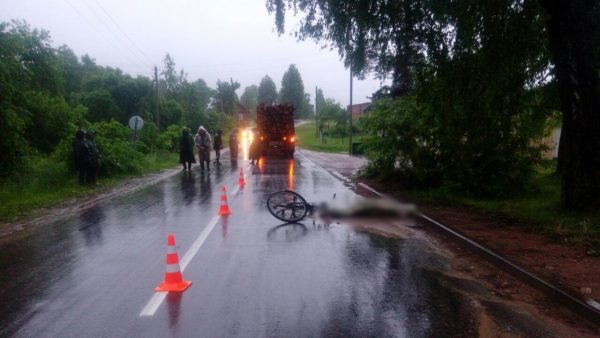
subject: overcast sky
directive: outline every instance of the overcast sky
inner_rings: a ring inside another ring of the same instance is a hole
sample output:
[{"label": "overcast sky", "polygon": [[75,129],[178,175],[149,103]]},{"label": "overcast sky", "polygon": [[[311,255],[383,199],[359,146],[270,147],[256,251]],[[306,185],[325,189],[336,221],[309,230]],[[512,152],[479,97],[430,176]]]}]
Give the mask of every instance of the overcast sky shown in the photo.
[{"label": "overcast sky", "polygon": [[[130,74],[151,76],[153,65],[162,66],[162,59],[167,52],[174,58],[178,69],[184,69],[190,81],[202,77],[214,89],[217,79],[226,80],[232,78],[241,83],[240,96],[245,85],[257,84],[265,74],[271,75],[279,90],[283,74],[290,64],[296,64],[303,78],[305,89],[310,95],[314,103],[314,85],[323,89],[326,97],[332,97],[345,106],[349,101],[349,72],[344,67],[336,51],[321,48],[313,41],[298,42],[290,35],[279,36],[274,30],[274,19],[267,11],[264,0],[42,0],[0,0],[0,20],[5,21],[12,19],[24,19],[34,28],[42,28],[50,30],[54,46],[65,44],[72,48],[77,55],[90,54],[100,65],[120,68]],[[380,85],[380,80],[370,79],[359,81],[355,79],[353,103],[364,102]]]}]

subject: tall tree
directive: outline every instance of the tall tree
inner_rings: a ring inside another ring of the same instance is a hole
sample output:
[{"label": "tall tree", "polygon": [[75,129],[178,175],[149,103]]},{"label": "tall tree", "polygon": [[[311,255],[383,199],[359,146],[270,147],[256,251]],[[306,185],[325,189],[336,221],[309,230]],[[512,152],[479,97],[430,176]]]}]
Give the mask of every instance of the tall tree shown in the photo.
[{"label": "tall tree", "polygon": [[280,101],[292,105],[295,109],[295,117],[308,117],[308,109],[306,102],[303,82],[300,73],[295,65],[291,64],[288,69],[284,74],[281,82]]},{"label": "tall tree", "polygon": [[240,84],[232,79],[228,82],[217,80],[217,86],[216,91],[214,97],[214,106],[219,112],[223,112],[227,114],[231,115],[235,112],[236,104],[240,101],[235,91],[240,88]]},{"label": "tall tree", "polygon": [[598,74],[600,61],[599,47],[600,39],[600,5],[599,1],[581,0],[539,0],[548,13],[547,28],[555,74],[558,84],[562,109],[562,129],[559,153],[559,171],[562,177],[562,201],[565,206],[575,208],[585,207],[597,201],[600,196],[600,127],[600,82]]},{"label": "tall tree", "polygon": [[[329,47],[336,48],[354,74],[362,76],[367,72],[373,72],[382,78],[392,75],[392,88],[387,92],[392,96],[410,98],[393,102],[383,110],[394,115],[388,118],[402,119],[404,114],[416,119],[428,116],[429,120],[422,120],[424,128],[415,131],[415,135],[405,136],[406,130],[398,131],[397,137],[428,140],[414,147],[419,148],[426,144],[431,147],[426,154],[437,160],[428,162],[439,179],[459,183],[469,190],[480,193],[502,193],[502,187],[521,186],[530,174],[538,152],[531,146],[539,135],[546,113],[532,97],[532,89],[545,84],[549,61],[547,45],[544,39],[544,13],[536,0],[504,0],[481,2],[462,0],[447,2],[416,0],[333,1],[323,0],[266,0],[269,11],[274,12],[277,29],[283,33],[286,10],[301,14],[298,35],[300,39],[311,38],[329,43]],[[384,155],[394,169],[393,160],[403,156],[397,147]],[[493,188],[488,178],[493,176]],[[416,163],[409,158],[405,163]],[[440,171],[439,162],[445,163]]]},{"label": "tall tree", "polygon": [[51,47],[49,32],[32,28],[24,21],[13,21],[9,23],[0,23],[0,107],[0,163],[0,175],[8,174],[19,165],[24,155],[32,148],[44,152],[49,152],[68,131],[72,125],[74,116],[62,97],[64,90],[63,74],[60,60],[57,56],[56,50]]},{"label": "tall tree", "polygon": [[249,109],[252,113],[256,113],[256,107],[258,103],[258,96],[259,90],[258,86],[254,85],[253,85],[246,87],[240,98],[240,103]]},{"label": "tall tree", "polygon": [[166,92],[171,96],[174,96],[180,89],[187,76],[183,70],[177,73],[176,66],[174,59],[167,53],[163,60],[163,66],[164,68],[161,74],[163,75]]},{"label": "tall tree", "polygon": [[68,46],[64,45],[57,48],[57,54],[64,83],[65,94],[67,94],[67,99],[71,100],[73,98],[68,95],[79,91],[81,86],[83,75],[83,69],[78,58],[72,50]]},{"label": "tall tree", "polygon": [[273,104],[277,99],[278,94],[277,93],[277,89],[275,84],[273,80],[267,75],[261,79],[258,90],[258,103]]},{"label": "tall tree", "polygon": [[315,108],[312,102],[311,101],[311,97],[309,93],[304,93],[304,101],[303,105],[304,113],[305,117],[314,116],[315,112]]},{"label": "tall tree", "polygon": [[419,35],[423,26],[423,20],[429,13],[423,8],[425,0],[401,1],[376,0],[372,1],[287,0],[267,0],[267,8],[275,14],[276,27],[279,33],[283,34],[286,11],[290,9],[295,13],[303,13],[297,34],[300,39],[312,38],[330,43],[330,47],[337,49],[347,66],[352,68],[353,74],[362,77],[368,72],[375,72],[380,78],[386,78],[392,73],[392,93],[396,96],[405,94],[413,90],[414,86],[416,66],[422,56],[419,46],[423,41]]},{"label": "tall tree", "polygon": [[208,87],[205,81],[201,79],[199,79],[191,83],[186,81],[182,85],[182,89],[180,90],[179,99],[184,109],[181,122],[183,125],[196,127],[200,125],[206,116],[206,111],[211,98],[215,95],[215,91]]}]

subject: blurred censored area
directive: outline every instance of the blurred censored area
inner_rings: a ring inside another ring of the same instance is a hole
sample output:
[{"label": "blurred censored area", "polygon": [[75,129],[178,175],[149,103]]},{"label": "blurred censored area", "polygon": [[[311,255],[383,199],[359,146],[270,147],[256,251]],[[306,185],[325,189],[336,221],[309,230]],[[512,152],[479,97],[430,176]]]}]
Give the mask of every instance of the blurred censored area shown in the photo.
[{"label": "blurred censored area", "polygon": [[318,207],[317,216],[325,220],[331,220],[342,219],[346,220],[359,219],[412,219],[416,217],[418,213],[417,207],[413,204],[408,204],[386,199],[379,199],[366,198],[356,200],[348,206],[336,205],[325,203],[321,203]]}]

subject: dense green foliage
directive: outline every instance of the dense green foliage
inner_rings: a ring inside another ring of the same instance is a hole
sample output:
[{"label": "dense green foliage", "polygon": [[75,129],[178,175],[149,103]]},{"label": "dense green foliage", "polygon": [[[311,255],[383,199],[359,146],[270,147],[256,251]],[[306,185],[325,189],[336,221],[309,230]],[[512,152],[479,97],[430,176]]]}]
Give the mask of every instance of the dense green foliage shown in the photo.
[{"label": "dense green foliage", "polygon": [[[325,98],[322,89],[317,89],[315,110],[317,111],[316,121],[311,121],[296,128],[296,132],[300,146],[309,149],[327,152],[348,152],[349,140],[348,141],[349,125],[349,115],[347,110],[343,108],[340,103],[331,98]],[[357,125],[353,125],[352,134],[355,138],[353,142],[362,142],[359,135],[360,130]],[[315,132],[315,122],[318,125],[316,134]]]},{"label": "dense green foliage", "polygon": [[376,105],[371,117],[364,122],[368,135],[366,148],[372,161],[370,172],[396,179],[406,185],[426,187],[449,185],[477,194],[492,195],[504,194],[525,187],[541,153],[536,141],[543,136],[548,119],[558,110],[555,99],[547,95],[555,85],[550,74],[551,66],[546,37],[544,11],[536,1],[519,1],[505,0],[489,2],[456,1],[452,2],[427,1],[376,1],[272,0],[267,2],[269,9],[276,14],[276,26],[283,33],[286,10],[293,9],[303,14],[297,35],[300,39],[311,38],[328,41],[358,76],[373,72],[383,78],[391,76],[393,85],[376,93],[375,99],[383,98]]},{"label": "dense green foliage", "polygon": [[[92,58],[86,55],[79,58],[66,45],[54,49],[47,31],[32,28],[23,22],[0,23],[0,135],[0,155],[2,180],[16,180],[17,173],[27,172],[32,160],[57,161],[57,168],[63,167],[67,171],[73,170],[72,144],[75,131],[80,129],[96,131],[96,141],[101,153],[100,176],[110,176],[141,172],[145,156],[164,149],[175,150],[169,136],[175,129],[178,136],[183,125],[194,129],[203,124],[210,130],[232,128],[232,104],[237,102],[235,82],[225,84],[232,88],[224,88],[221,82],[217,83],[217,90],[210,89],[201,78],[189,83],[185,72],[177,69],[174,59],[168,54],[163,59],[164,64],[158,82],[160,116],[156,116],[156,94],[153,81],[144,76],[131,77],[120,70],[97,65]],[[125,125],[132,115],[141,115],[146,122],[144,128],[138,132],[138,141],[132,144],[132,131]],[[214,97],[216,105],[210,108],[209,103]],[[160,129],[153,121],[160,122]]]},{"label": "dense green foliage", "polygon": [[[443,185],[457,185],[463,189],[475,194],[492,195],[502,195],[525,186],[532,172],[532,163],[536,163],[540,155],[540,147],[529,141],[537,135],[541,135],[544,126],[543,120],[529,114],[511,117],[518,120],[508,132],[500,128],[503,121],[499,120],[493,127],[482,123],[478,125],[480,133],[474,132],[468,116],[454,112],[445,116],[443,111],[432,109],[427,105],[419,104],[414,96],[407,96],[397,99],[382,99],[376,102],[371,117],[362,121],[369,136],[364,139],[368,154],[372,161],[372,170],[389,178],[395,178],[409,186],[432,187]],[[460,139],[455,135],[464,135]],[[509,137],[502,133],[510,133]]]},{"label": "dense green foliage", "polygon": [[348,129],[349,115],[347,110],[343,109],[340,104],[331,98],[328,98],[323,100],[319,107],[318,123],[319,130],[324,136],[339,137],[348,137]]}]

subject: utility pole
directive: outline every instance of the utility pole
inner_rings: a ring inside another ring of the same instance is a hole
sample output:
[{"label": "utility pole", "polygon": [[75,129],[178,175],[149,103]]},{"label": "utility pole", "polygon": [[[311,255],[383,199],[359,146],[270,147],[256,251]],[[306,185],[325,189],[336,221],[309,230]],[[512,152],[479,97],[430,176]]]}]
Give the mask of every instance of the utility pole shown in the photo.
[{"label": "utility pole", "polygon": [[349,155],[353,155],[352,146],[352,120],[353,120],[352,116],[353,106],[352,108],[353,102],[353,82],[352,65],[350,65],[350,95],[349,116]]},{"label": "utility pole", "polygon": [[316,126],[315,131],[315,136],[317,137],[319,136],[318,119],[318,89],[316,85],[315,87],[315,122]]},{"label": "utility pole", "polygon": [[158,79],[158,73],[156,65],[154,68],[154,74],[155,94],[155,119],[158,130],[160,131],[160,125],[159,104],[159,100]]}]

